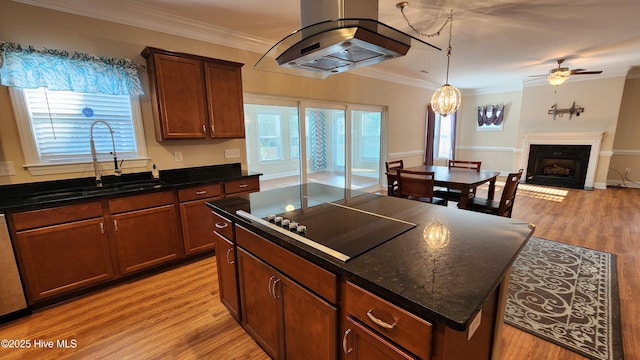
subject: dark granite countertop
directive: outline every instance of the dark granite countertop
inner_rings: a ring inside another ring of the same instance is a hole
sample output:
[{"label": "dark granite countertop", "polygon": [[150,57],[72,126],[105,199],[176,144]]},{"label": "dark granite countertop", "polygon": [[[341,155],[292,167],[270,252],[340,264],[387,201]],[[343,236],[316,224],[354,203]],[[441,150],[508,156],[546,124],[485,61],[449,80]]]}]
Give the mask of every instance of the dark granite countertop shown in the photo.
[{"label": "dark granite countertop", "polygon": [[124,196],[136,193],[159,191],[177,188],[228,181],[248,177],[259,176],[263,174],[242,170],[240,163],[164,170],[159,171],[159,179],[154,179],[150,171],[126,174],[119,176],[110,175],[102,177],[103,188],[96,188],[95,177],[90,177],[9,185],[0,186],[0,212],[18,208],[25,209],[54,205],[76,201],[82,201],[109,196]]},{"label": "dark granite countertop", "polygon": [[[207,204],[216,212],[223,215],[316,264],[342,276],[377,295],[428,320],[441,322],[456,330],[465,330],[472,318],[503,279],[516,257],[535,229],[527,222],[419,202],[315,184],[308,184],[218,200]],[[316,198],[331,202],[417,224],[414,228],[346,262],[341,261],[265,226],[237,215],[236,210],[256,213],[263,217],[265,209],[282,207],[283,201],[300,197],[302,193],[305,198]],[[424,232],[427,227],[436,222],[447,227],[450,233],[450,240],[444,247],[436,248],[425,239]]]}]

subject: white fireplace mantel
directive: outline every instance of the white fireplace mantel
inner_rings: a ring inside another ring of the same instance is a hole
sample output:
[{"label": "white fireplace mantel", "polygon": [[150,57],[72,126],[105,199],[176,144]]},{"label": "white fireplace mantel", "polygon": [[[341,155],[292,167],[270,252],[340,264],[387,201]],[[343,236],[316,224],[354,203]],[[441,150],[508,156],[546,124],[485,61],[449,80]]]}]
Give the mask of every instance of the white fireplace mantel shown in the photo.
[{"label": "white fireplace mantel", "polygon": [[524,137],[522,162],[525,175],[527,171],[530,145],[591,145],[591,150],[587,170],[585,185],[585,189],[592,189],[594,185],[601,144],[604,132],[599,131],[595,132],[564,132],[542,133],[527,133]]}]

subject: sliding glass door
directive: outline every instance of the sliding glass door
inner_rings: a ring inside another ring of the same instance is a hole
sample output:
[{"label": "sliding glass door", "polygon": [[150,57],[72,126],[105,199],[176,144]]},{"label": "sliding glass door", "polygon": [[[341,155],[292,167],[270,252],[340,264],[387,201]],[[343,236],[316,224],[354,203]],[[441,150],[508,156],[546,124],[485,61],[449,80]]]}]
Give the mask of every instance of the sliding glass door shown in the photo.
[{"label": "sliding glass door", "polygon": [[261,99],[252,99],[245,106],[247,160],[249,170],[263,173],[261,180],[261,189],[268,189],[304,183],[314,182],[341,187],[374,191],[381,189],[380,173],[383,165],[381,154],[383,139],[382,133],[384,115],[382,107],[370,107],[341,104],[287,103]]}]

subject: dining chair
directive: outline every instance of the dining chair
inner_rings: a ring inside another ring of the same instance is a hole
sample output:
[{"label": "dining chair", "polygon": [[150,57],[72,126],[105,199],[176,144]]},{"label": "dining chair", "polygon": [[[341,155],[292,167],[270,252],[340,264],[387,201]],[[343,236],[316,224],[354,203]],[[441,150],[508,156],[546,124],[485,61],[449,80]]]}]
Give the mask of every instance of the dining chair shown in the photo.
[{"label": "dining chair", "polygon": [[475,197],[469,200],[467,207],[468,210],[490,214],[507,217],[511,218],[512,211],[519,182],[522,175],[523,169],[521,169],[517,172],[508,174],[504,188],[503,188],[501,197],[499,201]]},{"label": "dining chair", "polygon": [[457,160],[449,160],[449,165],[448,163],[449,168],[458,168],[474,170],[479,172],[481,167],[481,161],[477,161]]},{"label": "dining chair", "polygon": [[397,175],[388,174],[390,170],[404,169],[403,160],[396,160],[392,161],[385,162],[387,178],[387,183],[388,187],[387,194],[389,196],[397,196],[398,184],[397,179]]},{"label": "dining chair", "polygon": [[434,172],[417,171],[402,169],[397,169],[398,179],[398,197],[405,198],[447,206],[447,201],[443,199],[434,197],[433,191],[434,183]]},{"label": "dining chair", "polygon": [[[454,160],[449,160],[448,165],[450,169],[454,168],[470,170],[474,170],[479,172],[481,168],[481,161]],[[451,201],[460,202],[461,191],[456,189],[450,189],[447,188],[443,189],[439,189],[434,191],[435,195],[446,200]],[[476,189],[474,188],[470,190],[469,196],[470,198],[475,197]]]}]

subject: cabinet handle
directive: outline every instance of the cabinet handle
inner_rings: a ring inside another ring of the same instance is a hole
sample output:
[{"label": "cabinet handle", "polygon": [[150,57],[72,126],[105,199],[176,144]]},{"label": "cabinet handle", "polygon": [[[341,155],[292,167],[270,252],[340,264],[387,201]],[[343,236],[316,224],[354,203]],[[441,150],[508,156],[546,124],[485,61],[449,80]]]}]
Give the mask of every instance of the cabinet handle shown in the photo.
[{"label": "cabinet handle", "polygon": [[230,264],[234,264],[235,262],[234,260],[230,260],[229,256],[230,254],[233,250],[234,249],[230,248],[228,250],[227,248],[226,256],[227,262]]},{"label": "cabinet handle", "polygon": [[247,188],[248,186],[248,184],[239,184],[238,187],[241,188]]},{"label": "cabinet handle", "polygon": [[105,224],[101,222],[100,224],[100,228],[101,234],[105,234],[104,225]]},{"label": "cabinet handle", "polygon": [[227,227],[228,227],[228,223],[224,222],[217,222],[219,223],[215,223],[215,227],[219,229],[223,229]]},{"label": "cabinet handle", "polygon": [[271,276],[269,280],[268,288],[269,294],[273,297],[275,297],[273,292],[272,289],[272,285],[276,277],[275,276]]},{"label": "cabinet handle", "polygon": [[351,351],[352,353],[353,348],[347,348],[348,338],[348,337],[352,330],[350,328],[346,330],[344,334],[342,344],[343,350],[345,355],[348,355]]},{"label": "cabinet handle", "polygon": [[199,195],[203,195],[207,194],[207,191],[205,190],[201,190],[203,191],[196,191],[196,193],[194,194]]},{"label": "cabinet handle", "polygon": [[391,329],[395,328],[398,322],[398,319],[395,319],[395,321],[393,324],[389,324],[375,317],[372,312],[374,310],[372,309],[367,312],[367,315],[371,321],[372,321],[377,325],[383,328],[390,329]]},{"label": "cabinet handle", "polygon": [[206,128],[205,124],[202,124],[202,130],[203,134],[206,134]]},{"label": "cabinet handle", "polygon": [[118,231],[118,224],[117,220],[113,220],[113,223],[116,231]]},{"label": "cabinet handle", "polygon": [[273,283],[273,295],[275,299],[278,299],[279,297],[278,293],[276,292],[277,288],[277,283],[281,281],[280,280],[279,278],[276,278]]}]

